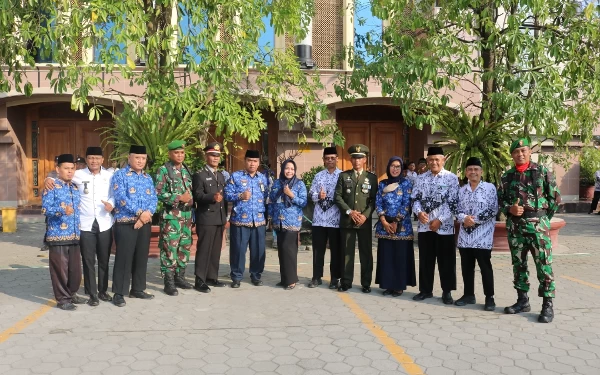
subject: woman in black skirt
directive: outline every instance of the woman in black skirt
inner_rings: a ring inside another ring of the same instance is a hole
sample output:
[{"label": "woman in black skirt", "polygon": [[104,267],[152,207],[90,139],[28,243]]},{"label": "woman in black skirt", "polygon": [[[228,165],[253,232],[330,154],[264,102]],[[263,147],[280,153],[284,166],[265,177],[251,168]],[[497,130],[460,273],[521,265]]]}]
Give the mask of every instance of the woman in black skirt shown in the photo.
[{"label": "woman in black skirt", "polygon": [[375,229],[378,242],[376,282],[384,291],[384,295],[400,296],[408,285],[416,286],[412,223],[410,217],[410,200],[412,185],[410,181],[402,176],[402,161],[400,157],[394,156],[389,160],[386,171],[388,178],[380,182],[376,200],[376,209],[379,219]]},{"label": "woman in black skirt", "polygon": [[279,179],[274,182],[270,193],[269,216],[274,231],[277,231],[277,247],[280,266],[281,281],[277,286],[282,286],[287,290],[293,289],[298,281],[297,270],[298,236],[301,227],[303,214],[302,209],[307,205],[307,192],[305,184],[296,177],[296,164],[291,160],[287,160],[282,163]]}]

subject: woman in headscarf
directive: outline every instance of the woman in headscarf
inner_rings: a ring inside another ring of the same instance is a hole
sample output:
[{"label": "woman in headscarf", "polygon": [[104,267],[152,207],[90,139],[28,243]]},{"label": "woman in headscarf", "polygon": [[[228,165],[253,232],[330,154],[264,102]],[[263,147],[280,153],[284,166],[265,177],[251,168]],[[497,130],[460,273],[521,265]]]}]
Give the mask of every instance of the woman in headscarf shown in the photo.
[{"label": "woman in headscarf", "polygon": [[302,208],[307,205],[307,192],[305,184],[296,177],[296,164],[291,160],[287,160],[282,163],[279,178],[274,182],[270,192],[269,217],[273,226],[273,230],[277,232],[277,247],[280,266],[281,281],[277,286],[282,286],[287,290],[293,289],[298,281],[297,270],[298,236],[301,227],[303,214]]},{"label": "woman in headscarf", "polygon": [[402,177],[402,161],[400,157],[394,156],[389,160],[386,171],[388,178],[380,182],[376,200],[376,209],[379,219],[375,229],[378,245],[376,281],[384,291],[384,295],[400,296],[408,285],[416,286],[415,266],[413,240],[413,231],[410,216],[410,200],[412,184],[407,178]]}]

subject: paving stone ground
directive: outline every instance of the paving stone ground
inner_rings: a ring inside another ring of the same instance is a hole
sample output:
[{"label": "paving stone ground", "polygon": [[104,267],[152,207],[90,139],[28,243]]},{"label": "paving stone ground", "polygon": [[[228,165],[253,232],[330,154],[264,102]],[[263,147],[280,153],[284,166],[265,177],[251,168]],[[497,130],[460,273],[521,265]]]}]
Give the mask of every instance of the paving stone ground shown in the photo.
[{"label": "paving stone ground", "polygon": [[[600,215],[564,214],[567,225],[561,232],[554,262],[557,291],[554,323],[544,325],[536,322],[542,299],[531,294],[532,312],[511,316],[502,314],[503,307],[514,303],[515,293],[511,283],[510,257],[505,253],[493,254],[497,308],[495,312],[483,312],[481,304],[461,308],[441,304],[438,279],[433,299],[415,303],[411,298],[418,290],[412,287],[399,298],[384,297],[376,287],[371,294],[363,294],[357,286],[346,293],[366,315],[361,314],[326,285],[312,290],[306,287],[312,272],[311,252],[299,252],[299,286],[290,292],[274,286],[279,280],[276,250],[269,249],[263,287],[252,287],[247,276],[240,289],[216,288],[209,295],[181,289],[178,298],[164,295],[157,260],[150,260],[147,289],[157,297],[151,301],[128,299],[125,309],[102,302],[99,307],[80,306],[76,312],[65,312],[52,307],[45,313],[37,313],[53,298],[49,278],[47,253],[39,251],[43,233],[43,223],[20,223],[17,234],[0,233],[0,373],[15,374],[274,374],[354,374],[358,375],[415,373],[414,367],[404,368],[391,353],[397,345],[427,374],[600,374],[600,256],[598,252]],[[220,272],[225,280],[228,273],[228,255],[223,253]],[[14,330],[30,314],[37,320],[14,334]],[[476,283],[478,302],[484,301],[479,278]],[[455,299],[461,296],[462,285],[458,261],[459,290],[453,293]],[[381,341],[374,328],[390,337]],[[373,322],[370,326],[364,323],[366,316]]]}]

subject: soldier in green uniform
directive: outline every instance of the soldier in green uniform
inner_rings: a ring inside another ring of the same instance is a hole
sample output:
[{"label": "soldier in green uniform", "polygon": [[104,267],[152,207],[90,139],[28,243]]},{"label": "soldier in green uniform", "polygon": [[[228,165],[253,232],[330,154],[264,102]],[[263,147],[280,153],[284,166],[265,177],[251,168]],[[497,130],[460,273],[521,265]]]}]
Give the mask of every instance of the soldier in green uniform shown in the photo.
[{"label": "soldier in green uniform", "polygon": [[157,172],[156,183],[156,190],[159,201],[163,203],[160,219],[160,234],[159,241],[161,272],[164,278],[164,290],[166,294],[173,296],[178,294],[176,287],[184,289],[191,289],[192,285],[185,280],[185,270],[189,259],[192,236],[191,232],[193,199],[191,194],[192,188],[192,175],[183,162],[185,157],[185,143],[177,139],[168,145],[170,161],[166,162]]},{"label": "soldier in green uniform", "polygon": [[366,156],[369,152],[368,146],[357,144],[349,147],[348,152],[351,156],[352,169],[340,173],[335,190],[335,202],[340,211],[340,224],[341,246],[344,257],[344,261],[341,282],[338,291],[346,291],[351,288],[354,275],[355,243],[358,236],[359,255],[361,266],[361,284],[363,293],[370,293],[373,267],[372,240],[372,222],[371,217],[375,207],[375,202],[378,186],[377,176],[363,169],[366,162]]},{"label": "soldier in green uniform", "polygon": [[554,316],[552,299],[555,295],[555,285],[552,267],[552,246],[549,234],[551,219],[557,210],[561,199],[554,177],[545,167],[530,161],[531,154],[530,141],[525,138],[519,138],[511,144],[510,150],[515,166],[504,173],[501,179],[501,184],[498,190],[498,202],[500,210],[507,216],[506,226],[508,233],[508,239],[511,252],[514,277],[514,286],[518,294],[517,302],[513,305],[505,308],[505,313],[514,314],[531,310],[527,293],[530,287],[527,262],[528,254],[531,253],[535,263],[539,284],[538,295],[543,298],[542,309],[537,321],[544,323],[552,322]]}]

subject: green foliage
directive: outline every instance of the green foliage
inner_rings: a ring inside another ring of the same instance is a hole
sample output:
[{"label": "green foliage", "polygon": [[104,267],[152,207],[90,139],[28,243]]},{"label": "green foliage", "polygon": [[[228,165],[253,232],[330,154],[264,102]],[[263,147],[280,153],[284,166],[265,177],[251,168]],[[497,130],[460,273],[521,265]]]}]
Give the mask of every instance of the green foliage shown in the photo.
[{"label": "green foliage", "polygon": [[457,174],[461,178],[466,176],[464,172],[467,159],[471,157],[477,157],[481,159],[484,172],[484,179],[498,186],[500,181],[500,176],[511,161],[510,155],[508,151],[510,144],[518,129],[506,121],[486,125],[475,117],[471,117],[462,110],[458,115],[453,111],[447,108],[441,110],[439,115],[440,125],[444,130],[444,148],[447,158],[445,168]]},{"label": "green foliage", "polygon": [[313,167],[309,170],[303,173],[302,172],[301,178],[303,182],[304,182],[306,186],[307,192],[310,190],[311,186],[316,174],[321,171],[325,169],[323,165],[318,165],[320,166],[315,166]]},{"label": "green foliage", "polygon": [[[3,38],[0,49],[0,92],[18,91],[30,95],[36,91],[25,71],[34,68],[37,50],[55,64],[47,76],[55,93],[72,93],[72,108],[83,112],[86,107],[90,108],[89,118],[98,118],[100,109],[91,93],[99,93],[127,98],[125,112],[118,117],[116,135],[126,135],[126,139],[113,139],[122,143],[134,139],[148,147],[154,160],[159,160],[164,141],[175,137],[168,130],[185,134],[205,132],[209,126],[215,127],[215,135],[227,138],[237,133],[251,142],[258,140],[266,125],[262,112],[271,111],[291,126],[316,119],[326,120],[327,111],[319,96],[323,88],[318,75],[307,74],[300,67],[292,49],[276,52],[271,45],[261,50],[258,41],[265,28],[263,19],[268,18],[277,34],[288,33],[302,38],[313,11],[313,2],[302,0],[176,0],[133,1],[91,0],[84,3],[48,0],[28,1],[7,0],[0,2],[0,34]],[[340,143],[342,139],[336,126],[316,127],[313,135],[318,141]],[[77,60],[77,51],[92,47],[97,51],[98,60],[87,64]],[[170,22],[174,9],[180,19],[175,25]],[[144,68],[136,67],[136,56],[145,62]],[[108,83],[119,83],[108,92]],[[116,156],[123,151],[119,145]]]},{"label": "green foliage", "polygon": [[587,143],[590,139],[600,114],[598,103],[600,99],[600,9],[592,3],[582,12],[578,1],[550,0],[539,1],[511,0],[446,0],[436,9],[434,0],[371,0],[371,12],[379,18],[389,20],[389,27],[361,37],[363,51],[349,50],[350,62],[357,69],[336,87],[336,93],[348,100],[368,96],[368,81],[375,81],[381,85],[382,94],[393,99],[401,108],[404,121],[419,128],[427,124],[439,129],[444,120],[437,108],[449,105],[459,109],[463,108],[487,126],[509,121],[521,127],[522,133],[528,136],[534,134],[552,140],[557,147],[562,147],[575,136]]},{"label": "green foliage", "polygon": [[580,157],[580,184],[583,186],[591,186],[595,185],[595,172],[600,170],[600,151],[594,147],[584,147],[581,152]]}]

